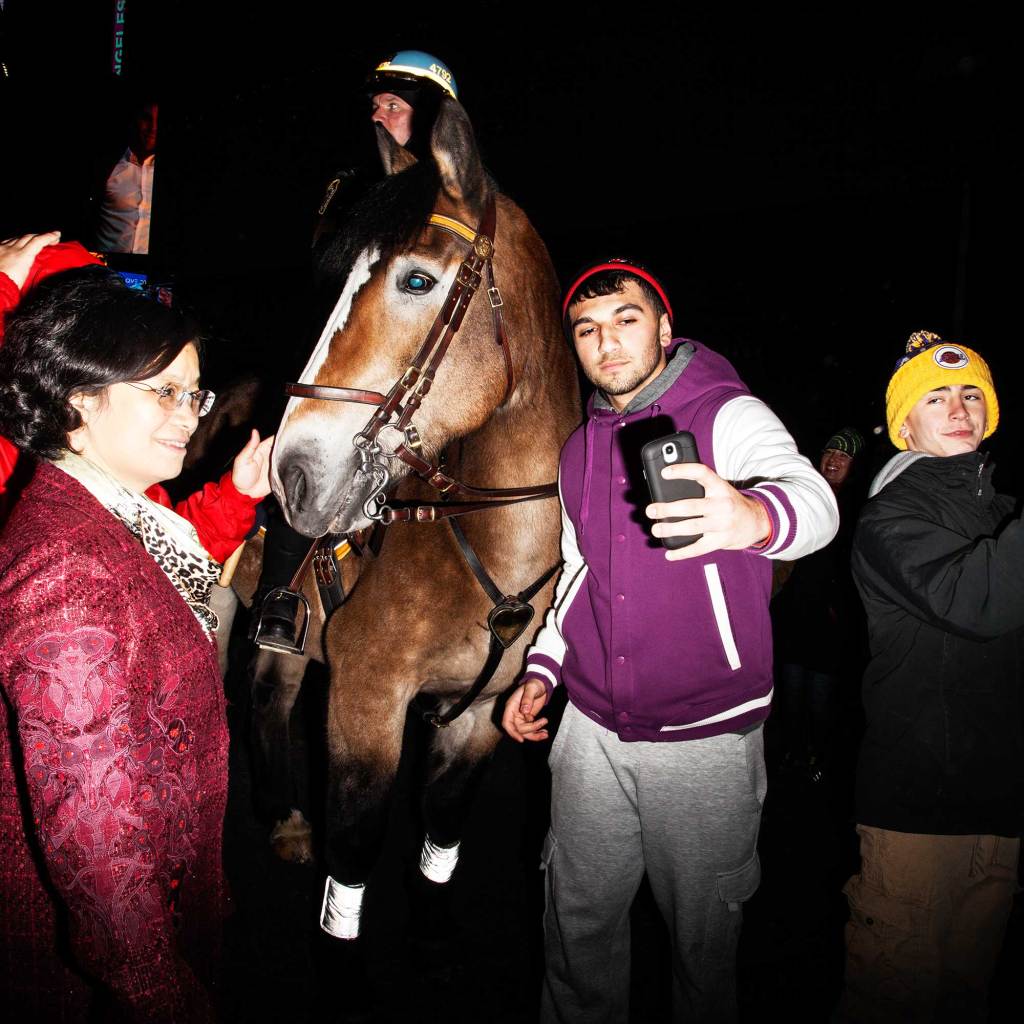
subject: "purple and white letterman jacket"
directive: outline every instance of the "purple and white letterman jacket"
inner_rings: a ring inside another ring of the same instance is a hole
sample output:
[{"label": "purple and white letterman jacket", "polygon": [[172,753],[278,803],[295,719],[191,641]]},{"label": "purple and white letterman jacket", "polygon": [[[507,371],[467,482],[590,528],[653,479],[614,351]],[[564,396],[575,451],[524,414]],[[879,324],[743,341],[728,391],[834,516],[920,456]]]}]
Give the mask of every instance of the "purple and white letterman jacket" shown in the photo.
[{"label": "purple and white letterman jacket", "polygon": [[[549,690],[564,683],[570,701],[583,713],[624,740],[669,741],[695,739],[744,729],[767,718],[772,692],[772,643],[769,610],[773,558],[796,559],[828,544],[838,529],[838,510],[830,487],[798,449],[782,423],[764,403],[751,395],[727,360],[699,343],[676,339],[666,369],[619,414],[599,392],[590,399],[587,421],[571,435],[561,453],[559,474],[563,565],[553,605],[527,654],[525,676],[543,680]],[[667,562],[661,544],[651,537],[643,510],[649,502],[639,463],[640,443],[678,430],[692,431],[702,463],[764,505],[773,528],[769,543],[759,550],[720,551],[682,562]]]}]

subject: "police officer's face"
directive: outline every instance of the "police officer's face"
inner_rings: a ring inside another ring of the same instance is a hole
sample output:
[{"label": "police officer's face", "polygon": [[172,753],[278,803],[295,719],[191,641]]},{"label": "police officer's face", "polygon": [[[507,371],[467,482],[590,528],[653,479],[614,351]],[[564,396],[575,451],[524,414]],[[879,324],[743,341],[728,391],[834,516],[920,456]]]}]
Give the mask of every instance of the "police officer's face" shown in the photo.
[{"label": "police officer's face", "polygon": [[380,124],[394,139],[400,145],[405,146],[411,137],[412,127],[413,107],[403,99],[391,93],[386,92],[372,96],[371,120],[376,124]]}]

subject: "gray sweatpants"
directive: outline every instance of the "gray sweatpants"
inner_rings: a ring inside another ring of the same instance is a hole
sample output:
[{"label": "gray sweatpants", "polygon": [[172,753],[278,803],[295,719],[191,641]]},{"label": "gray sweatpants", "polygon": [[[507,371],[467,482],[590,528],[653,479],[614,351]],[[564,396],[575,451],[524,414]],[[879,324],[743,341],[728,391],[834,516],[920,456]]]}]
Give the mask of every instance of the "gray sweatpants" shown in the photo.
[{"label": "gray sweatpants", "polygon": [[552,774],[552,820],[543,855],[546,872],[545,948],[546,966],[541,1021],[575,1024],[627,1021],[630,968],[629,910],[645,871],[672,938],[674,977],[674,1021],[734,1021],[736,1016],[736,952],[744,902],[755,893],[761,876],[756,844],[766,784],[762,728],[705,739],[663,743],[623,741],[585,716],[569,703],[548,759]]}]

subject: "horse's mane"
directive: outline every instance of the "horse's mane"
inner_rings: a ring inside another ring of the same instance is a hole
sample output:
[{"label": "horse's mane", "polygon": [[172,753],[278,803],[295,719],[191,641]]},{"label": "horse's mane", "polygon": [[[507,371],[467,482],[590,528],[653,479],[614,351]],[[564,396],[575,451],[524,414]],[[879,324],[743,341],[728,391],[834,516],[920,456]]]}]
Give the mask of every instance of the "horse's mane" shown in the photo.
[{"label": "horse's mane", "polygon": [[409,245],[426,223],[433,210],[440,184],[438,173],[433,161],[420,161],[400,173],[385,178],[370,188],[352,207],[331,243],[320,258],[316,276],[324,284],[339,288],[346,279],[358,255],[369,247],[375,247],[384,261]]}]

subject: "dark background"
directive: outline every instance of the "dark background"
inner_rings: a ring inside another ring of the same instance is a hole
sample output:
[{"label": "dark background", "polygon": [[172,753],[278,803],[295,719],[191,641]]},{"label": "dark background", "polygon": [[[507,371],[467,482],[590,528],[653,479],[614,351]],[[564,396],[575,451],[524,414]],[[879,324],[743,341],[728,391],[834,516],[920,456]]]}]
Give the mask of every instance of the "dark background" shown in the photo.
[{"label": "dark background", "polygon": [[[975,12],[937,16],[934,7],[799,9],[620,4],[573,7],[510,4],[268,5],[125,2],[123,76],[111,76],[114,0],[69,4],[8,0],[1,16],[6,186],[0,200],[0,235],[59,226],[79,237],[90,168],[117,140],[128,95],[150,93],[162,104],[153,238],[154,262],[177,279],[177,293],[223,341],[213,375],[249,368],[279,380],[301,367],[309,344],[309,233],[324,184],[338,168],[376,161],[363,82],[378,59],[402,46],[429,50],[451,65],[489,168],[540,228],[564,282],[584,262],[619,253],[641,259],[664,277],[677,312],[677,332],[703,340],[731,357],[750,386],[774,406],[812,457],[835,428],[850,422],[867,431],[883,421],[883,387],[909,332],[923,327],[975,345],[989,358],[1006,407],[1017,323],[1018,161],[1012,141],[1019,96],[1007,22]],[[994,441],[1005,486],[1015,482],[1018,428],[1010,415]]]}]

